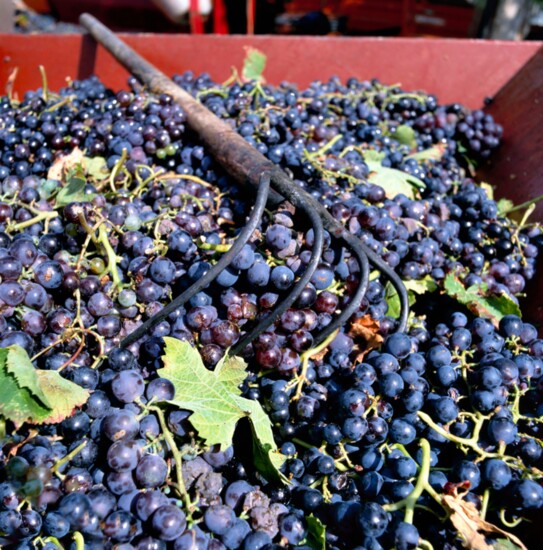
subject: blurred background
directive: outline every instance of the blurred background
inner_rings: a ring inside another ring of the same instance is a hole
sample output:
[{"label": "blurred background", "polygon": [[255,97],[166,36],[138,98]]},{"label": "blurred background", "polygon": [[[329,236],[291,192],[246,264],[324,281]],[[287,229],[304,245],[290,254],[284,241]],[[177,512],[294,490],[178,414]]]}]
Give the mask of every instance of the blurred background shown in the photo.
[{"label": "blurred background", "polygon": [[77,24],[79,14],[86,11],[96,16],[115,30],[126,32],[145,32],[243,34],[363,35],[426,37],[484,38],[514,40],[543,40],[543,0],[24,0],[0,0],[0,31],[24,33],[76,33],[82,31]]}]

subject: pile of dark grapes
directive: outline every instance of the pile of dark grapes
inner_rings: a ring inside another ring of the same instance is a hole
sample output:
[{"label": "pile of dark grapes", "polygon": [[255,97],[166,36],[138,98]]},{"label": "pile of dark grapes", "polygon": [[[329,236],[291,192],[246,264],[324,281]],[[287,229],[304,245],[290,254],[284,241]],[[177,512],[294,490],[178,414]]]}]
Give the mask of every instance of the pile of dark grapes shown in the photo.
[{"label": "pile of dark grapes", "polygon": [[[288,294],[310,260],[315,234],[287,201],[265,213],[258,228],[231,265],[215,281],[126,349],[121,341],[202,276],[232,244],[252,208],[248,193],[225,174],[186,126],[185,113],[167,95],[151,95],[131,79],[128,90],[113,93],[96,78],[74,82],[56,94],[41,90],[26,93],[22,101],[0,98],[0,347],[21,346],[37,369],[53,370],[91,393],[86,403],[58,423],[13,425],[2,418],[0,461],[0,547],[18,549],[262,549],[289,548],[372,549],[461,548],[465,542],[457,520],[459,511],[470,512],[482,543],[493,545],[543,508],[543,345],[534,326],[513,313],[490,319],[478,317],[445,293],[447,276],[516,307],[527,281],[532,278],[543,237],[540,225],[511,219],[470,175],[470,168],[497,148],[503,131],[490,115],[458,105],[439,105],[435,97],[365,80],[315,82],[302,92],[288,83],[277,87],[234,81],[224,86],[190,72],[173,78],[302,186],[418,292],[407,331],[399,333],[388,282],[378,271],[372,273],[365,297],[351,321],[316,348],[316,337],[348,303],[362,276],[355,256],[327,233],[320,265],[293,306],[240,353],[248,364],[248,375],[239,392],[263,405],[284,458],[285,485],[257,473],[249,446],[250,429],[240,421],[232,446],[206,448],[191,423],[190,412],[154,403],[174,399],[174,385],[156,373],[163,366],[164,336],[194,344],[209,369]],[[371,153],[382,165],[423,182],[411,195],[395,194],[372,181],[367,161]],[[84,174],[86,183],[73,200],[59,204],[70,170]],[[50,173],[79,148],[87,163]]]}]

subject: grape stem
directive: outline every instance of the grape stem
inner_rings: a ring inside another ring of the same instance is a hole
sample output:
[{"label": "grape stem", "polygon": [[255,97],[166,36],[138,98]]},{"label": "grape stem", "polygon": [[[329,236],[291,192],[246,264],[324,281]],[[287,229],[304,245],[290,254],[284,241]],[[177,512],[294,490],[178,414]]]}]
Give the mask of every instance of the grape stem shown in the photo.
[{"label": "grape stem", "polygon": [[85,542],[83,536],[80,532],[76,531],[75,531],[72,536],[75,543],[75,550],[85,550]]},{"label": "grape stem", "polygon": [[309,367],[309,363],[310,359],[321,352],[334,340],[340,330],[338,329],[332,333],[322,342],[317,346],[305,352],[301,355],[301,360],[302,366],[300,374],[293,380],[296,387],[295,393],[291,400],[293,401],[298,400],[301,396],[304,384],[307,380],[307,371]]},{"label": "grape stem", "polygon": [[414,512],[417,501],[423,492],[429,485],[428,477],[429,479],[431,457],[430,452],[431,450],[429,442],[424,438],[420,440],[420,444],[422,451],[422,456],[419,474],[413,491],[405,498],[395,503],[383,506],[387,511],[391,512],[405,509],[405,514],[404,521],[408,523],[413,523]]},{"label": "grape stem", "polygon": [[486,488],[483,494],[481,509],[480,516],[481,519],[484,520],[486,519],[486,515],[488,508],[490,493],[490,492],[489,488]]},{"label": "grape stem", "polygon": [[53,465],[51,469],[52,473],[59,475],[58,470],[64,465],[73,459],[76,455],[80,453],[87,444],[87,440],[85,440]]},{"label": "grape stem", "polygon": [[58,217],[58,213],[53,211],[41,211],[34,217],[24,221],[15,224],[10,226],[9,229],[10,232],[17,232],[22,230],[35,224],[45,220],[49,220]]},{"label": "grape stem", "polygon": [[479,435],[481,430],[484,419],[483,417],[478,418],[475,425],[472,437],[468,438],[463,438],[452,434],[434,422],[429,415],[419,410],[417,414],[425,423],[438,433],[450,441],[464,447],[470,448],[483,458],[497,458],[508,459],[502,455],[504,454],[488,452],[480,448],[478,444]]},{"label": "grape stem", "polygon": [[147,409],[151,411],[157,415],[164,437],[172,453],[175,462],[176,476],[176,488],[186,508],[189,520],[192,521],[192,509],[193,505],[185,485],[182,470],[182,456],[175,442],[174,437],[167,425],[162,409],[156,406],[152,406]]},{"label": "grape stem", "polygon": [[107,269],[111,276],[113,281],[114,286],[119,289],[122,287],[122,283],[120,279],[117,267],[117,257],[109,241],[109,238],[105,227],[102,223],[98,229],[98,240],[105,250],[108,261]]}]

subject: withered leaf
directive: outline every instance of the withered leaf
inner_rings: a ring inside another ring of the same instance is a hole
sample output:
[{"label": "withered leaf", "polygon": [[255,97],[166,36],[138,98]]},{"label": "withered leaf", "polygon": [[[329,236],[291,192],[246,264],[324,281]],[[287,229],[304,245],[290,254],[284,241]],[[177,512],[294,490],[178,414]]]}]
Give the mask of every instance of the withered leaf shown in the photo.
[{"label": "withered leaf", "polygon": [[[380,326],[378,321],[374,319],[368,314],[364,315],[364,316],[356,318],[351,324],[348,333],[355,341],[355,346],[354,350],[358,352],[355,358],[355,363],[362,362],[367,353],[373,349],[379,347],[384,340],[383,336],[379,332]],[[365,343],[361,346],[356,340],[361,340]]]},{"label": "withered leaf", "polygon": [[450,520],[461,535],[464,541],[464,546],[471,550],[493,550],[493,546],[487,543],[485,539],[484,532],[488,535],[500,535],[510,540],[522,550],[527,550],[526,546],[521,542],[519,538],[484,520],[480,516],[474,504],[464,500],[458,495],[442,495],[442,502],[450,513]]},{"label": "withered leaf", "polygon": [[48,170],[47,179],[56,180],[61,181],[68,170],[82,163],[84,155],[82,150],[76,147],[67,155],[63,155],[56,159]]}]

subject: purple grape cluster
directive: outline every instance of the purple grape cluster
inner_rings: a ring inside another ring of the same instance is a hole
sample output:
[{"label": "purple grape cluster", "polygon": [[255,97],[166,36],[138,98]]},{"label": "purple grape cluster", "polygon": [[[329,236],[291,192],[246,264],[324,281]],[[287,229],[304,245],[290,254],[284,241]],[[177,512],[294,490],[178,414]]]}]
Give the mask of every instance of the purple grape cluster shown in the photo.
[{"label": "purple grape cluster", "polygon": [[[449,520],[445,496],[503,527],[534,515],[543,505],[541,427],[543,345],[534,326],[513,315],[502,316],[499,326],[472,314],[441,292],[447,275],[454,273],[465,286],[484,286],[489,297],[504,297],[515,306],[533,272],[543,233],[537,224],[521,225],[505,216],[488,192],[465,173],[465,156],[477,161],[497,147],[502,129],[487,115],[455,105],[439,106],[435,97],[369,81],[318,82],[301,91],[291,85],[270,86],[233,82],[225,87],[189,72],[174,79],[216,114],[229,121],[246,140],[286,171],[407,282],[434,281],[437,291],[417,297],[407,333],[396,333],[397,323],[385,277],[373,272],[362,303],[348,324],[317,347],[318,336],[349,303],[362,277],[356,257],[326,232],[320,263],[294,304],[240,353],[250,368],[239,392],[263,405],[285,462],[282,471],[289,483],[282,485],[256,472],[248,426],[241,421],[230,448],[206,448],[192,424],[190,412],[162,404],[176,397],[171,381],[159,377],[166,336],[192,343],[210,369],[290,292],[310,262],[316,235],[287,201],[266,212],[249,241],[216,280],[154,326],[145,337],[124,348],[122,341],[193,283],[201,279],[233,243],[251,210],[250,201],[185,127],[185,114],[167,95],[153,96],[130,80],[130,90],[111,92],[96,78],[71,83],[57,95],[41,90],[26,93],[21,103],[0,98],[0,347],[21,346],[37,368],[54,371],[90,392],[87,402],[60,423],[14,427],[8,420],[0,452],[0,546],[9,548],[222,549],[322,548],[322,536],[328,549],[459,548],[463,538]],[[424,184],[411,195],[392,193],[371,178],[371,158]],[[61,177],[48,170],[71,157],[76,146],[85,152],[87,165],[73,162]],[[70,177],[83,182],[69,200],[63,198]],[[352,327],[367,320],[372,327],[364,338]],[[104,172],[90,170],[90,158],[100,162]]]}]

